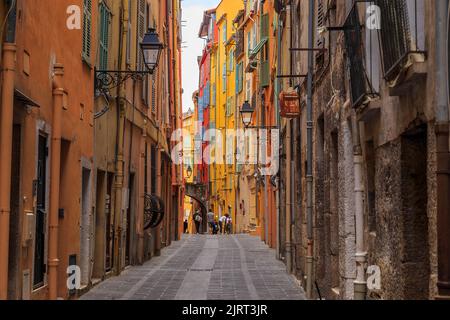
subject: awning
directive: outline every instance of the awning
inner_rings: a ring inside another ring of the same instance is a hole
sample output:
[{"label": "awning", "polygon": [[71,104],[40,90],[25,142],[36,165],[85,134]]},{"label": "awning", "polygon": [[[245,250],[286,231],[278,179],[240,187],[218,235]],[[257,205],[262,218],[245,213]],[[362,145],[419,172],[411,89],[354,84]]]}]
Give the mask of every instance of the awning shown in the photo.
[{"label": "awning", "polygon": [[268,38],[266,37],[262,39],[254,49],[250,50],[249,57],[250,60],[254,59],[256,56],[260,51],[264,45],[268,40]]},{"label": "awning", "polygon": [[20,102],[26,106],[34,107],[38,107],[39,109],[40,105],[39,104],[30,98],[18,89],[15,89],[14,92],[14,96],[16,100]]}]

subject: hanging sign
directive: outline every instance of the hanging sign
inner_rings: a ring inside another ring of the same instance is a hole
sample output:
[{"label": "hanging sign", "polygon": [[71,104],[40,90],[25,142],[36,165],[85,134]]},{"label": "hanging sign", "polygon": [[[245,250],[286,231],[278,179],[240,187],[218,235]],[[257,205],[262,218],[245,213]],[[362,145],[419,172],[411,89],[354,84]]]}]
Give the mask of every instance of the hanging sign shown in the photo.
[{"label": "hanging sign", "polygon": [[299,117],[300,113],[300,106],[299,97],[298,93],[294,90],[290,91],[282,91],[279,96],[280,101],[281,117],[286,118],[295,118]]}]

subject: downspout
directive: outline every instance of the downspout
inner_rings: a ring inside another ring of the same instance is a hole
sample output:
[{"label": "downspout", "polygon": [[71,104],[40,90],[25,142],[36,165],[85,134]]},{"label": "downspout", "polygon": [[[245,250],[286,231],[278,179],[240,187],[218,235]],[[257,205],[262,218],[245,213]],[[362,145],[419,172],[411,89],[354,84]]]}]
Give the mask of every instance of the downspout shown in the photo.
[{"label": "downspout", "polygon": [[[448,18],[450,14],[448,6],[448,1],[435,1],[436,21],[436,75],[436,123],[435,127],[436,133],[437,171],[437,211],[438,245],[438,280],[437,285],[439,298],[449,298],[450,294],[450,254],[448,250],[450,246],[450,241],[448,234],[450,227],[450,205],[449,201],[450,169],[449,140],[449,111],[448,80],[449,54],[448,50],[450,30]],[[446,66],[446,68],[439,67]]]},{"label": "downspout", "polygon": [[16,47],[15,43],[3,43],[2,72],[3,79],[2,83],[1,94],[0,141],[0,170],[1,174],[0,183],[0,300],[7,300],[8,282],[9,239],[10,211],[11,173],[12,149],[13,117],[14,95],[14,82],[16,62],[15,58],[16,52]]},{"label": "downspout", "polygon": [[[116,171],[115,192],[115,214],[114,218],[115,230],[114,244],[115,270],[115,274],[119,275],[121,271],[122,253],[121,239],[122,237],[122,205],[123,201],[122,197],[124,178],[124,145],[125,123],[125,115],[126,107],[124,99],[125,95],[125,84],[118,87],[118,91],[117,106],[119,115],[118,116],[118,131],[116,147],[117,147]],[[119,43],[120,52],[119,53],[119,71],[126,63],[126,55],[123,51],[127,47],[122,44],[127,43],[128,24],[129,14],[128,10],[129,4],[129,0],[122,0],[122,7],[123,13],[121,27],[122,28]]]},{"label": "downspout", "polygon": [[57,300],[58,278],[58,268],[59,264],[58,253],[58,240],[59,219],[58,215],[59,207],[60,185],[60,170],[61,148],[61,135],[62,121],[63,99],[64,91],[62,82],[64,74],[64,68],[62,64],[55,64],[52,83],[53,89],[53,109],[52,130],[51,149],[50,190],[49,232],[49,256],[48,261],[49,271],[48,275],[49,295],[50,300]]},{"label": "downspout", "polygon": [[[280,259],[280,247],[281,243],[280,238],[280,192],[280,176],[278,179],[276,194],[276,242],[277,240],[276,249],[276,255],[277,259]],[[275,82],[275,104],[276,124],[279,130],[281,129],[281,118],[279,110],[280,109],[279,102],[279,97],[281,86],[281,81],[278,77]],[[278,28],[277,33],[277,74],[280,74],[281,66],[281,47],[282,27],[282,23],[278,14],[277,15]],[[279,146],[281,146],[281,134],[279,134]],[[279,149],[274,151],[279,153]],[[277,174],[279,175],[279,171]]]},{"label": "downspout", "polygon": [[[288,120],[286,126],[286,201],[285,218],[286,245],[285,247],[286,265],[288,273],[292,273],[292,236],[291,229],[292,231],[291,223],[291,205],[292,207],[291,198],[292,193],[291,190],[292,185],[291,180],[292,175],[291,171],[292,151],[291,122],[292,121]],[[287,21],[286,25],[289,26],[289,47],[293,46],[292,45],[292,11],[291,2],[288,3],[286,10]],[[291,62],[289,65],[289,69],[293,68]]]},{"label": "downspout", "polygon": [[292,193],[291,190],[292,185],[291,180],[291,175],[292,177],[291,168],[292,147],[291,140],[292,140],[291,133],[291,120],[288,120],[286,127],[286,178],[286,211],[285,209],[286,224],[285,228],[286,230],[286,265],[288,273],[292,273],[292,265],[291,230],[291,205],[292,207],[291,198]]},{"label": "downspout", "polygon": [[[356,118],[356,114],[352,114],[353,145],[354,151],[354,193],[355,201],[356,247],[355,261],[356,263],[356,278],[354,282],[354,300],[366,300],[367,284],[365,276],[365,266],[367,258],[367,252],[365,251],[364,238],[364,193],[365,191],[363,177],[363,156],[361,143],[359,123]],[[347,100],[344,105],[344,109],[347,109],[350,105],[350,100]]]},{"label": "downspout", "polygon": [[306,175],[307,185],[307,232],[308,244],[306,260],[306,271],[307,281],[306,290],[308,299],[312,299],[313,267],[314,260],[313,245],[313,107],[312,103],[313,85],[314,61],[314,51],[310,50],[314,47],[314,24],[315,4],[315,0],[309,0],[308,34],[308,48],[310,49],[308,52],[308,67],[307,90],[307,171]]}]

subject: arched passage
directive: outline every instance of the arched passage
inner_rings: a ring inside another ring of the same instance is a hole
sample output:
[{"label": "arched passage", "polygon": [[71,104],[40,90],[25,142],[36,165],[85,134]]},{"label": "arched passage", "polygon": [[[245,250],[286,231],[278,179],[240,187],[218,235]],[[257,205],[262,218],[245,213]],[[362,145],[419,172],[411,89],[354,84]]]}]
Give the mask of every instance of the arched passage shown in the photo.
[{"label": "arched passage", "polygon": [[187,183],[189,184],[185,184],[185,196],[186,196],[196,201],[197,205],[198,204],[201,211],[202,221],[202,229],[201,227],[202,232],[206,232],[207,228],[207,214],[208,210],[206,201],[207,197],[206,190],[206,185],[200,184],[191,184]]}]

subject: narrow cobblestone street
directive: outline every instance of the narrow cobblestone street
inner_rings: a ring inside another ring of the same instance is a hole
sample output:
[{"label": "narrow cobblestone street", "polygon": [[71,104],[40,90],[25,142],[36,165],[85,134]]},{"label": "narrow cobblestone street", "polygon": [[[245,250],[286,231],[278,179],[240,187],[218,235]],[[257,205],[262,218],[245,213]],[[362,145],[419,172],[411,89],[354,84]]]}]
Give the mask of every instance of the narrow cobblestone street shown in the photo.
[{"label": "narrow cobblestone street", "polygon": [[184,236],[182,240],[163,250],[161,256],[153,259],[142,266],[132,267],[123,272],[121,276],[112,278],[103,282],[81,298],[83,300],[173,300],[282,300],[304,300],[303,289],[297,284],[293,277],[287,274],[283,263],[275,259],[275,253],[255,237],[244,235],[222,236],[196,235]]}]

